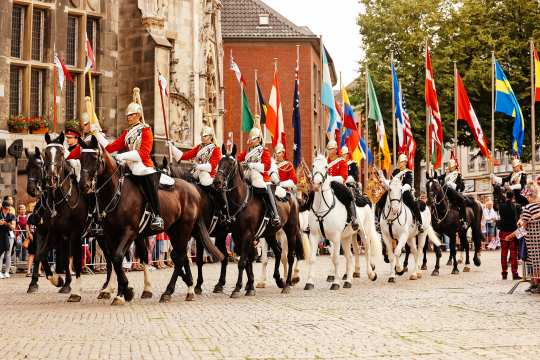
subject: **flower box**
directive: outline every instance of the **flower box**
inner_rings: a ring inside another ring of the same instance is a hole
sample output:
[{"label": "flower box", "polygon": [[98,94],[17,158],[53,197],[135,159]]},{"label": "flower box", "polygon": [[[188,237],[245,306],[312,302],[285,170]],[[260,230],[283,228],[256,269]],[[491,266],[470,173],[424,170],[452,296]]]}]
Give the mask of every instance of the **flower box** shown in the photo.
[{"label": "flower box", "polygon": [[29,119],[29,127],[30,133],[35,134],[44,134],[48,132],[49,124],[49,120],[45,117],[37,116]]},{"label": "flower box", "polygon": [[13,115],[9,117],[8,122],[8,128],[9,132],[14,133],[28,133],[28,129],[29,125],[28,118],[27,119],[24,115],[18,114],[20,115]]}]

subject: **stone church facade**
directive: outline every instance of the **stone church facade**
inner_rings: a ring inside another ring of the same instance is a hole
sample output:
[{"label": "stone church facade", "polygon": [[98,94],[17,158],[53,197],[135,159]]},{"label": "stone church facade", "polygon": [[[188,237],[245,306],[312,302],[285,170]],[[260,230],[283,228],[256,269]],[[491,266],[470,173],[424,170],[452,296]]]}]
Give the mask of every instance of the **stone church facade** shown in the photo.
[{"label": "stone church facade", "polygon": [[[75,81],[65,83],[63,91],[57,89],[56,104],[56,118],[57,132],[63,130],[65,121],[79,118],[81,113],[86,111],[84,97],[90,95],[89,78],[84,73],[86,60],[85,41],[88,36],[96,58],[96,67],[92,74],[96,113],[106,134],[115,138],[126,125],[125,109],[132,98],[132,89],[136,86],[140,88],[145,120],[153,127],[156,140],[154,153],[167,154],[164,144],[165,134],[164,111],[169,129],[169,137],[181,147],[186,148],[197,144],[202,124],[213,126],[219,139],[223,137],[223,48],[221,36],[221,0],[2,0],[0,4],[0,30],[4,40],[0,43],[0,139],[5,139],[8,146],[15,139],[22,138],[26,148],[43,145],[43,135],[24,134],[9,132],[8,121],[17,116],[26,118],[43,117],[49,120],[49,130],[52,131],[53,115],[53,59],[55,52],[65,62]],[[12,193],[15,187],[14,162],[9,158],[0,159],[0,194]],[[169,80],[169,96],[164,98],[163,111],[158,84],[159,72]],[[24,169],[24,159],[19,164],[19,169]]]}]

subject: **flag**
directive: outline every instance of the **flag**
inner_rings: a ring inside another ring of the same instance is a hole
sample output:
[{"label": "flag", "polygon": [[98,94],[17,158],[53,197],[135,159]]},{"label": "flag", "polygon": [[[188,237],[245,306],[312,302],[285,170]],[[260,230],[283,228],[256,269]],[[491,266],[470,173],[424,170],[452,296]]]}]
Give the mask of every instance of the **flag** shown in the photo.
[{"label": "flag", "polygon": [[354,121],[354,114],[346,89],[342,89],[342,95],[344,107],[343,110],[343,126],[346,128],[354,130],[357,129],[356,123]]},{"label": "flag", "polygon": [[294,137],[293,150],[294,151],[293,162],[294,167],[296,168],[300,165],[302,156],[301,153],[301,134],[300,111],[299,86],[298,70],[295,73],[295,80],[293,100],[292,125],[294,133]]},{"label": "flag", "polygon": [[272,136],[272,143],[274,147],[280,142],[286,148],[283,117],[280,96],[278,76],[278,72],[276,67],[274,74],[274,80],[269,99],[269,102],[266,117],[266,126]]},{"label": "flag", "polygon": [[262,125],[266,124],[267,105],[265,101],[261,90],[258,81],[256,81],[256,86],[259,104],[260,104],[261,111],[260,118],[260,124]]},{"label": "flag", "polygon": [[57,71],[60,88],[61,93],[62,92],[64,83],[66,78],[70,81],[73,82],[74,80],[70,72],[65,65],[58,57],[55,53],[54,59],[54,63]]},{"label": "flag", "polygon": [[414,161],[416,149],[416,143],[412,134],[411,124],[407,113],[405,110],[403,102],[402,93],[396,71],[395,70],[394,64],[392,64],[392,71],[394,95],[394,101],[395,113],[394,115],[397,123],[398,145],[398,152],[403,153],[407,155],[408,163],[407,165],[410,170],[414,169]]},{"label": "flag", "polygon": [[540,100],[540,59],[537,52],[536,48],[532,48],[534,49],[533,54],[534,52],[534,69],[535,89],[535,102],[539,102]]},{"label": "flag", "polygon": [[349,152],[351,155],[351,159],[357,163],[359,167],[362,160],[366,158],[365,154],[362,150],[360,144],[361,138],[354,119],[354,115],[353,111],[346,89],[342,89],[343,109],[342,117],[343,121],[341,132],[342,132],[342,143],[347,145]]},{"label": "flag", "polygon": [[332,88],[332,84],[330,70],[326,50],[323,45],[322,49],[323,71],[323,79],[321,93],[321,99],[322,105],[328,109],[329,115],[328,125],[327,130],[327,134],[328,132],[330,137],[334,134],[338,124],[337,125],[335,102]]},{"label": "flag", "polygon": [[340,150],[343,143],[341,139],[342,139],[342,134],[344,129],[343,128],[343,124],[342,115],[343,113],[340,105],[337,100],[336,98],[334,102],[335,110],[335,120],[336,124],[334,132],[335,134],[335,140],[338,145],[338,150]]},{"label": "flag", "polygon": [[84,73],[85,74],[90,70],[95,68],[95,61],[94,54],[92,49],[91,44],[86,33],[85,34],[86,38],[85,43],[86,47],[86,51],[87,61]]},{"label": "flag", "polygon": [[443,137],[442,124],[435,85],[429,48],[426,47],[426,61],[425,66],[426,70],[425,89],[425,95],[426,111],[429,117],[430,121],[428,136],[429,152],[432,157],[432,162],[434,165],[434,169],[440,168],[442,164],[442,153]]},{"label": "flag", "polygon": [[495,111],[503,113],[514,118],[512,148],[514,154],[521,158],[521,154],[525,131],[524,119],[518,102],[509,82],[506,77],[500,64],[496,60],[496,102]]},{"label": "flag", "polygon": [[472,131],[476,141],[484,157],[486,157],[492,162],[492,157],[487,145],[486,139],[474,110],[471,105],[465,88],[462,79],[458,72],[456,80],[457,84],[457,91],[458,113],[457,115],[458,119],[465,121]]},{"label": "flag", "polygon": [[369,165],[373,164],[373,157],[370,149],[368,149],[365,141],[364,137],[361,137],[360,140],[360,149],[362,154],[362,158],[365,159],[367,155]]},{"label": "flag", "polygon": [[391,160],[389,148],[383,120],[380,108],[378,102],[374,87],[370,77],[368,74],[368,90],[369,108],[368,119],[372,119],[376,121],[377,135],[377,139],[379,146],[380,151],[383,156],[382,169],[389,173],[391,165]]},{"label": "flag", "polygon": [[242,111],[241,118],[241,129],[245,132],[249,132],[253,128],[254,122],[254,118],[252,113],[249,107],[249,101],[245,90],[246,86],[246,82],[242,75],[240,70],[238,66],[231,55],[230,60],[230,68],[235,74],[240,85],[242,91],[241,110]]},{"label": "flag", "polygon": [[168,81],[160,72],[159,75],[159,82],[162,93],[162,95],[167,96],[169,96],[169,90]]}]

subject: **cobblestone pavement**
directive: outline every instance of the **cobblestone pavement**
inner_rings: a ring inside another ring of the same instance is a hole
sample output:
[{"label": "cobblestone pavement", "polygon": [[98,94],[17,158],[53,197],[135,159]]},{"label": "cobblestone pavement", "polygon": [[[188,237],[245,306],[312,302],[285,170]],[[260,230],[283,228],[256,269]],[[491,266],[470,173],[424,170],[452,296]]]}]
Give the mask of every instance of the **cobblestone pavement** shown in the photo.
[{"label": "cobblestone pavement", "polygon": [[[171,272],[165,270],[153,272],[154,298],[147,300],[136,299],[123,307],[111,307],[108,300],[97,300],[96,295],[104,275],[84,276],[85,289],[81,303],[66,303],[67,295],[60,295],[46,280],[40,280],[39,293],[26,295],[28,279],[20,276],[0,281],[0,352],[4,359],[30,358],[79,359],[274,359],[368,358],[437,359],[537,359],[540,342],[540,296],[525,294],[523,284],[514,295],[506,294],[512,282],[500,280],[498,252],[486,252],[482,254],[483,265],[469,273],[450,275],[450,268],[443,264],[440,277],[434,278],[425,273],[422,279],[412,282],[405,276],[398,278],[395,284],[387,283],[388,266],[381,263],[377,268],[379,279],[375,282],[368,281],[363,268],[362,278],[354,280],[353,288],[331,291],[325,279],[331,263],[328,256],[318,258],[316,289],[310,292],[303,291],[303,283],[293,289],[289,295],[282,295],[273,282],[265,289],[259,289],[255,298],[229,299],[237,269],[230,264],[226,294],[212,294],[211,290],[217,278],[218,268],[216,264],[205,266],[205,293],[193,302],[184,302],[186,287],[180,280],[171,304],[159,304],[158,300]],[[129,278],[139,298],[142,290],[142,273],[128,273]]]}]

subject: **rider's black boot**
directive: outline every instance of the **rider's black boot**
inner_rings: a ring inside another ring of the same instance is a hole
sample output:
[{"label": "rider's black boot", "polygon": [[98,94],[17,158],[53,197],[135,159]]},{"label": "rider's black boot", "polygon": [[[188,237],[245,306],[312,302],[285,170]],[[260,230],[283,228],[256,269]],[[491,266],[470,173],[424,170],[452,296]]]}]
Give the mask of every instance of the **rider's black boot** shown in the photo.
[{"label": "rider's black boot", "polygon": [[357,220],[356,211],[356,206],[354,201],[355,200],[351,201],[347,209],[348,215],[351,220],[351,226],[354,231],[357,231],[359,228],[359,224]]},{"label": "rider's black boot", "polygon": [[160,206],[158,194],[158,189],[159,183],[160,173],[154,173],[141,177],[141,182],[146,196],[151,208],[152,212],[152,217],[150,223],[150,229],[153,231],[164,231],[164,222],[160,215]]},{"label": "rider's black boot", "polygon": [[272,190],[270,185],[267,185],[266,190],[266,195],[269,206],[270,204],[271,212],[271,225],[276,228],[281,226],[281,222],[277,208],[274,195],[273,196]]}]

